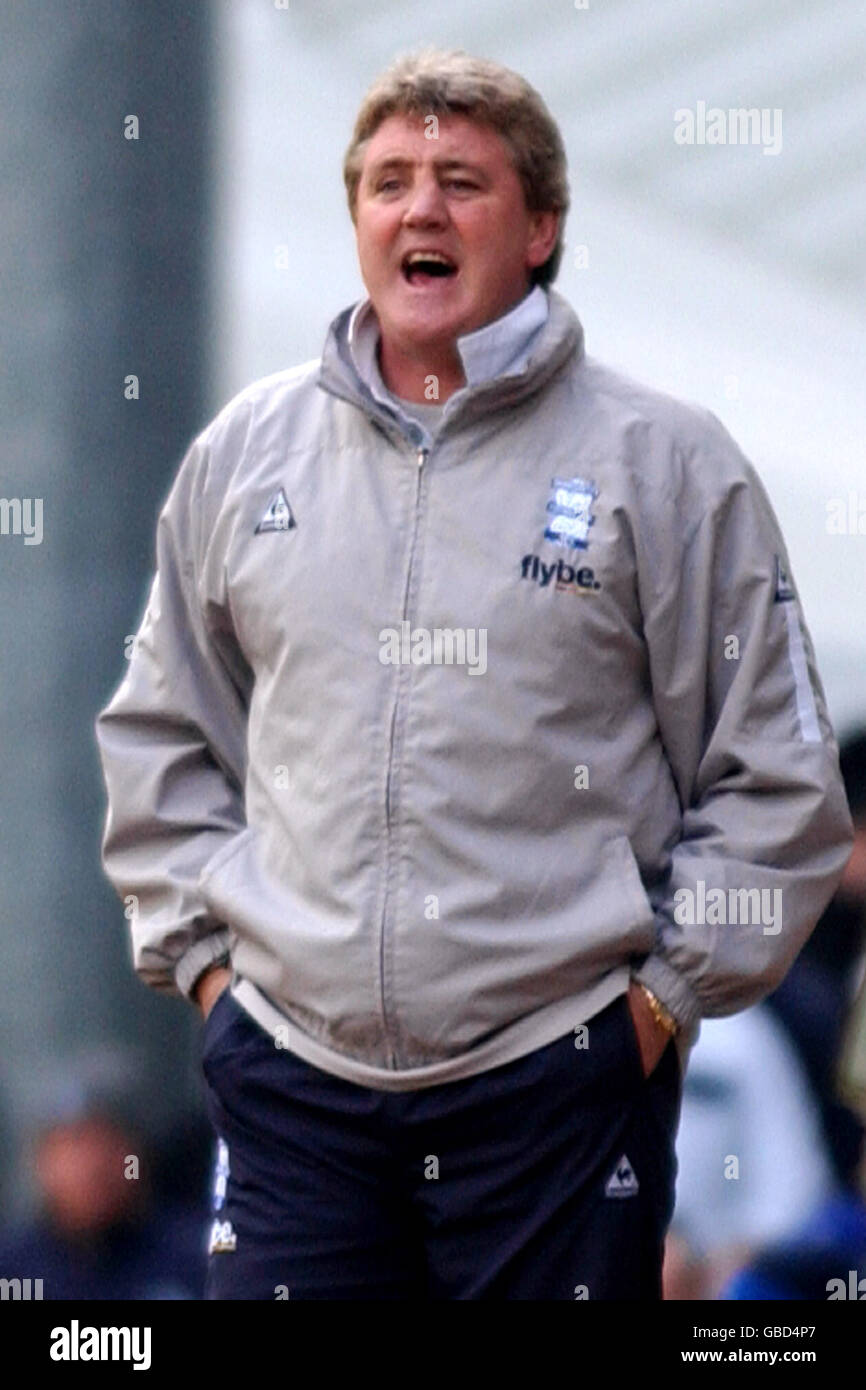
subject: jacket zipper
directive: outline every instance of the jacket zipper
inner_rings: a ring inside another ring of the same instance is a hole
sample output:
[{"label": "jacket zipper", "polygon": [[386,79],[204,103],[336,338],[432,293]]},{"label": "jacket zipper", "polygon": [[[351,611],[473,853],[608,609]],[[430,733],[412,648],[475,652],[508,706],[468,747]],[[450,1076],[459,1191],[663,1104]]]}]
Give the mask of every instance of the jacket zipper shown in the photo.
[{"label": "jacket zipper", "polygon": [[[390,724],[385,796],[386,849],[385,862],[385,890],[380,931],[379,955],[380,971],[380,1002],[390,1066],[396,1069],[397,1061],[393,1039],[392,1017],[386,997],[386,946],[388,933],[391,890],[393,831],[394,808],[392,799],[394,783],[396,740],[399,717],[403,703],[404,685],[409,683],[409,674],[401,668],[398,675],[397,688]],[[423,470],[429,454],[429,448],[420,445],[414,450],[417,467],[413,523],[403,600],[402,622],[409,621],[410,598],[418,538]],[[403,629],[401,624],[401,642]]]}]

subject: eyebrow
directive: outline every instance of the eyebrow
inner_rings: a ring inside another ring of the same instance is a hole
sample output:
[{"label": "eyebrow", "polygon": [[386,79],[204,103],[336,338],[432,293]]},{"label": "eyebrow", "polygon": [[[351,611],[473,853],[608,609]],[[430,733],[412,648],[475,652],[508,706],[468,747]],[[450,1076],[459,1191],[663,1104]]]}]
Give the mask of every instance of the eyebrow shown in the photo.
[{"label": "eyebrow", "polygon": [[[472,173],[481,180],[486,177],[485,171],[468,160],[450,157],[441,159],[437,158],[432,161],[437,169],[445,171],[458,168]],[[393,155],[384,157],[373,164],[369,172],[371,177],[375,177],[390,169],[402,169],[410,167],[417,162],[402,156]]]}]

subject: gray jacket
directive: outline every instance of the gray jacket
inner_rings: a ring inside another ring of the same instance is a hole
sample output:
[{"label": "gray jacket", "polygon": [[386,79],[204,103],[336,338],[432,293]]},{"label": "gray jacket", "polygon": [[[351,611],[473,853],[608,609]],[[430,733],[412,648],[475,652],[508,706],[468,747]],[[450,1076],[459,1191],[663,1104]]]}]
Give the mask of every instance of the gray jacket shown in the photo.
[{"label": "gray jacket", "polygon": [[646,388],[588,359],[576,313],[552,290],[549,316],[523,369],[460,392],[448,402],[432,449],[409,434],[359,377],[345,341],[350,309],[332,323],[321,360],[256,382],[230,403],[190,446],[158,522],[156,575],[125,678],[96,725],[109,802],[103,861],[130,918],[135,968],[153,988],[187,995],[203,969],[230,950],[235,997],[286,1047],[336,1075],[381,1089],[403,1090],[463,1077],[513,1059],[576,1028],[627,988],[630,974],[644,980],[682,1023],[685,1050],[701,1017],[730,1014],[760,999],[781,980],[836,888],[853,836],[824,697],[778,524],[757,474],[713,415]]}]

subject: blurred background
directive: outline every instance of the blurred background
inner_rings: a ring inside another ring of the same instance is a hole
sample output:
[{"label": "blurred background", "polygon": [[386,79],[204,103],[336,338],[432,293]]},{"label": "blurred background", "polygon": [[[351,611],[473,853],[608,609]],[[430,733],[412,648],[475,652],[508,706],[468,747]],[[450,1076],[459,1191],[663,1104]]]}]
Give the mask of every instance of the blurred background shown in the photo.
[{"label": "blurred background", "polygon": [[[0,499],[42,502],[41,536],[17,534],[10,507],[0,539],[0,954],[0,1264],[51,1248],[57,1284],[84,1298],[122,1287],[133,1297],[199,1297],[198,1229],[204,1227],[211,1150],[198,1075],[198,1020],[189,1005],[149,993],[132,974],[123,910],[99,870],[104,801],[91,726],[123,674],[125,639],[137,629],[150,583],[156,516],[187,443],[227,399],[253,378],[318,356],[331,318],[363,295],[339,165],[366,85],[399,52],[425,44],[462,47],[517,68],[539,89],[561,127],[569,155],[572,198],[558,288],[578,309],[590,353],[658,388],[712,408],[762,474],[783,528],[838,736],[851,736],[848,781],[866,826],[865,748],[854,736],[866,720],[866,489],[864,437],[866,23],[860,1],[630,0],[441,1],[435,6],[398,0],[205,0],[187,7],[147,0],[46,0],[0,8],[0,420]],[[706,1025],[684,1098],[681,1193],[669,1267],[670,1297],[793,1296],[866,1246],[862,1209],[862,990],[866,850],[862,838],[842,894],[778,998],[740,1018]],[[676,143],[674,112],[699,105],[779,111],[777,147]],[[118,1151],[142,1158],[143,1174],[111,1197],[99,1175]],[[727,1155],[743,1158],[740,1176],[722,1175]]]}]

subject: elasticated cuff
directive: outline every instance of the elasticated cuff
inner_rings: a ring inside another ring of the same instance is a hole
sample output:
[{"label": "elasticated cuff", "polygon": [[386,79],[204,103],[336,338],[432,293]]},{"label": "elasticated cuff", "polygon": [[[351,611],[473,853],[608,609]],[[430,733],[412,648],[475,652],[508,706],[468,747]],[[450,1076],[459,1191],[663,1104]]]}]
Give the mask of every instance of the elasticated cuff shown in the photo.
[{"label": "elasticated cuff", "polygon": [[179,991],[186,997],[190,997],[195,983],[207,969],[229,953],[229,927],[222,927],[195,942],[177,961],[175,967],[175,982]]},{"label": "elasticated cuff", "polygon": [[699,999],[684,976],[676,970],[660,955],[651,953],[638,968],[632,971],[633,978],[646,985],[676,1020],[685,1034],[690,1036],[700,1021],[702,1013]]}]

